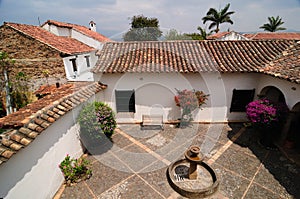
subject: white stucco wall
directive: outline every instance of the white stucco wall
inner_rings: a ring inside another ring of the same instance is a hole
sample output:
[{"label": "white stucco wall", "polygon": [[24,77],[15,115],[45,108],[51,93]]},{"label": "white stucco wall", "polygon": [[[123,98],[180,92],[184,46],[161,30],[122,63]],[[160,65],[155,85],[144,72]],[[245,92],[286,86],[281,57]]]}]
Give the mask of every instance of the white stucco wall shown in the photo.
[{"label": "white stucco wall", "polygon": [[[90,71],[95,65],[97,60],[97,56],[95,55],[95,51],[91,51],[93,52],[78,55],[74,56],[71,56],[63,58],[64,65],[66,73],[66,78],[70,81],[94,81],[93,75]],[[69,60],[72,59],[76,57],[77,71],[75,76],[75,72],[73,70],[72,62]],[[85,57],[85,56],[89,56],[90,63],[90,67],[87,67],[87,63]]]},{"label": "white stucco wall", "polygon": [[74,38],[79,41],[99,50],[101,50],[103,46],[103,43],[97,40],[87,36],[73,29],[72,32],[72,38]]},{"label": "white stucco wall", "polygon": [[41,27],[48,31],[58,36],[61,36],[72,37],[71,29],[69,28],[64,28],[58,27],[54,25],[45,24]]},{"label": "white stucco wall", "polygon": [[249,39],[235,32],[230,32],[230,33],[224,36],[217,40],[224,40],[222,41],[229,40],[249,40]]},{"label": "white stucco wall", "polygon": [[[78,131],[79,127],[75,124],[76,118],[82,106],[78,106],[74,110],[69,112],[58,120],[44,131],[28,146],[21,150],[5,163],[0,166],[0,174],[1,178],[0,183],[0,198],[14,199],[19,198],[42,199],[49,199],[53,197],[63,182],[64,178],[58,166],[68,153],[72,157],[79,158],[82,154],[82,150],[78,136]],[[96,97],[96,99],[101,100],[101,92]],[[90,100],[95,99],[93,96]]]},{"label": "white stucco wall", "polygon": [[273,86],[277,88],[282,92],[284,96],[289,109],[292,109],[294,105],[298,102],[300,102],[300,84],[293,83],[288,81],[273,77],[266,75],[261,74],[260,76],[260,80],[258,86],[258,90],[259,92],[264,88],[268,86]]},{"label": "white stucco wall", "polygon": [[220,122],[238,120],[246,120],[246,116],[245,113],[234,112],[230,113],[229,111],[231,103],[233,89],[257,89],[258,82],[260,78],[260,75],[247,73],[228,74],[212,73],[194,74],[164,73],[129,73],[125,74],[106,74],[97,76],[94,78],[108,85],[108,87],[104,92],[106,102],[110,104],[112,108],[116,111],[115,98],[115,90],[135,90],[136,114],[129,114],[119,113],[117,114],[119,122],[140,122],[143,114],[163,114],[165,121],[177,119],[180,117],[180,108],[175,105],[174,97],[177,93],[176,90],[190,89],[201,90],[210,95],[207,104],[200,110],[196,110],[194,114],[194,120],[200,122]]}]

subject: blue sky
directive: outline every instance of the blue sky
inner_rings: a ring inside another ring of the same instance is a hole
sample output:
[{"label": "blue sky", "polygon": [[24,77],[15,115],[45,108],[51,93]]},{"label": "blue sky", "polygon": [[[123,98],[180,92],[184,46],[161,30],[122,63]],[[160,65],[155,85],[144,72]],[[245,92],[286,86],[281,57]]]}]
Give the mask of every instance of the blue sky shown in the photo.
[{"label": "blue sky", "polygon": [[91,19],[97,23],[97,31],[109,37],[117,34],[121,34],[129,29],[130,18],[135,15],[142,14],[149,17],[155,17],[159,19],[160,27],[164,32],[170,29],[176,29],[180,32],[197,32],[197,26],[205,27],[201,19],[206,13],[210,7],[218,8],[223,8],[227,3],[231,3],[230,9],[236,13],[231,17],[235,25],[221,25],[221,31],[225,31],[229,28],[238,32],[252,32],[263,31],[258,27],[267,22],[267,16],[281,16],[284,22],[284,26],[289,30],[296,31],[300,31],[300,0],[233,0],[231,1],[217,0],[129,0],[51,0],[0,0],[0,22],[2,26],[4,21],[38,25],[39,21],[42,23],[49,19],[78,24],[86,26]]}]

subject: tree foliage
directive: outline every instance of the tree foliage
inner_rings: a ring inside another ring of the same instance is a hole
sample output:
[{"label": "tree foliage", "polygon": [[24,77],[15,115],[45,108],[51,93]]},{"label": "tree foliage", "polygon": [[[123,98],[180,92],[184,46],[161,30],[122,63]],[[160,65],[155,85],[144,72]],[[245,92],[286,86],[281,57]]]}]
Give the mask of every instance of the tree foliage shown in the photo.
[{"label": "tree foliage", "polygon": [[233,22],[230,17],[230,15],[234,14],[236,12],[232,11],[228,11],[229,7],[230,7],[230,3],[228,3],[224,8],[218,11],[214,8],[210,8],[205,17],[202,18],[204,24],[207,22],[211,22],[209,26],[209,29],[216,27],[214,31],[217,33],[218,33],[220,29],[219,28],[220,24],[224,23],[228,23],[233,24]]},{"label": "tree foliage", "polygon": [[166,33],[165,38],[165,40],[205,40],[208,35],[212,34],[212,31],[208,32],[203,28],[199,27],[197,28],[200,32],[201,33],[194,32],[196,33],[179,33],[176,29],[172,29]]},{"label": "tree foliage", "polygon": [[157,18],[149,18],[142,15],[137,15],[139,16],[133,16],[131,19],[131,27],[129,31],[125,33],[123,37],[124,41],[156,41],[162,36],[162,32],[159,28],[159,22]]},{"label": "tree foliage", "polygon": [[268,17],[268,23],[263,24],[261,27],[258,28],[264,29],[264,31],[274,32],[282,30],[286,30],[286,28],[282,27],[280,27],[280,26],[285,23],[283,22],[281,17],[277,16],[275,19],[272,15],[272,17]]},{"label": "tree foliage", "polygon": [[[6,98],[6,104],[8,109],[14,108],[18,109],[23,107],[32,102],[33,100],[32,92],[29,92],[28,81],[28,77],[25,73],[21,72],[18,73],[14,76],[11,75],[11,70],[15,60],[10,58],[8,54],[5,52],[0,52],[0,77],[1,81],[0,86],[1,91],[0,94],[0,99],[1,101],[0,106],[3,106],[4,103],[2,102],[3,98]],[[8,111],[10,114],[10,110],[4,110],[4,107],[1,107],[0,111],[0,115],[2,115],[3,117],[4,112]],[[5,90],[5,96],[3,91],[3,90]],[[10,104],[10,106],[7,105],[8,104]]]},{"label": "tree foliage", "polygon": [[208,36],[210,36],[213,32],[214,31],[210,31],[208,32],[207,33],[206,28],[201,28],[203,27],[198,26],[197,30],[199,30],[200,34],[202,40],[206,40]]},{"label": "tree foliage", "polygon": [[171,29],[171,30],[167,32],[165,36],[165,40],[191,40],[193,39],[186,34],[184,32],[183,34],[178,32],[176,29]]}]

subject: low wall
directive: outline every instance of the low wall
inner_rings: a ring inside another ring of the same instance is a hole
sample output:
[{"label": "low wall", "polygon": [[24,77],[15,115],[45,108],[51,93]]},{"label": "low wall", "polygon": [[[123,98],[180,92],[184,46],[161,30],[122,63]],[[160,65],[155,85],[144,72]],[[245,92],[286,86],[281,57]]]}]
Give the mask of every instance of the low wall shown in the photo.
[{"label": "low wall", "polygon": [[28,146],[21,150],[5,163],[0,166],[0,174],[1,178],[0,185],[0,198],[14,199],[19,198],[41,199],[52,198],[63,182],[64,178],[58,166],[68,153],[72,157],[79,157],[83,154],[78,135],[79,126],[76,123],[76,118],[81,107],[80,105],[74,109],[63,116],[45,130]]}]

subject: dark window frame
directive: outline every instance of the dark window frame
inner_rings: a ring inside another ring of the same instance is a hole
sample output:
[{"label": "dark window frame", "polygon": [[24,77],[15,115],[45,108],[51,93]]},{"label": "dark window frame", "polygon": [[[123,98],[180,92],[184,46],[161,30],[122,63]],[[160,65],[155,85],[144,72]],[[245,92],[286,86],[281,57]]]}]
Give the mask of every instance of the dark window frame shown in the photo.
[{"label": "dark window frame", "polygon": [[135,91],[134,89],[132,90],[115,90],[116,107],[116,111],[119,112],[130,112],[134,113],[136,112],[135,107]]},{"label": "dark window frame", "polygon": [[246,110],[246,106],[249,102],[253,101],[255,92],[255,89],[233,89],[232,96],[231,104],[230,108],[230,112],[245,112]]},{"label": "dark window frame", "polygon": [[91,56],[87,55],[85,57],[84,55],[86,62],[86,64],[88,68],[91,66],[90,63],[90,57]]},{"label": "dark window frame", "polygon": [[73,72],[77,72],[78,70],[77,63],[76,62],[76,58],[74,58],[70,59],[70,60],[72,64]]}]

